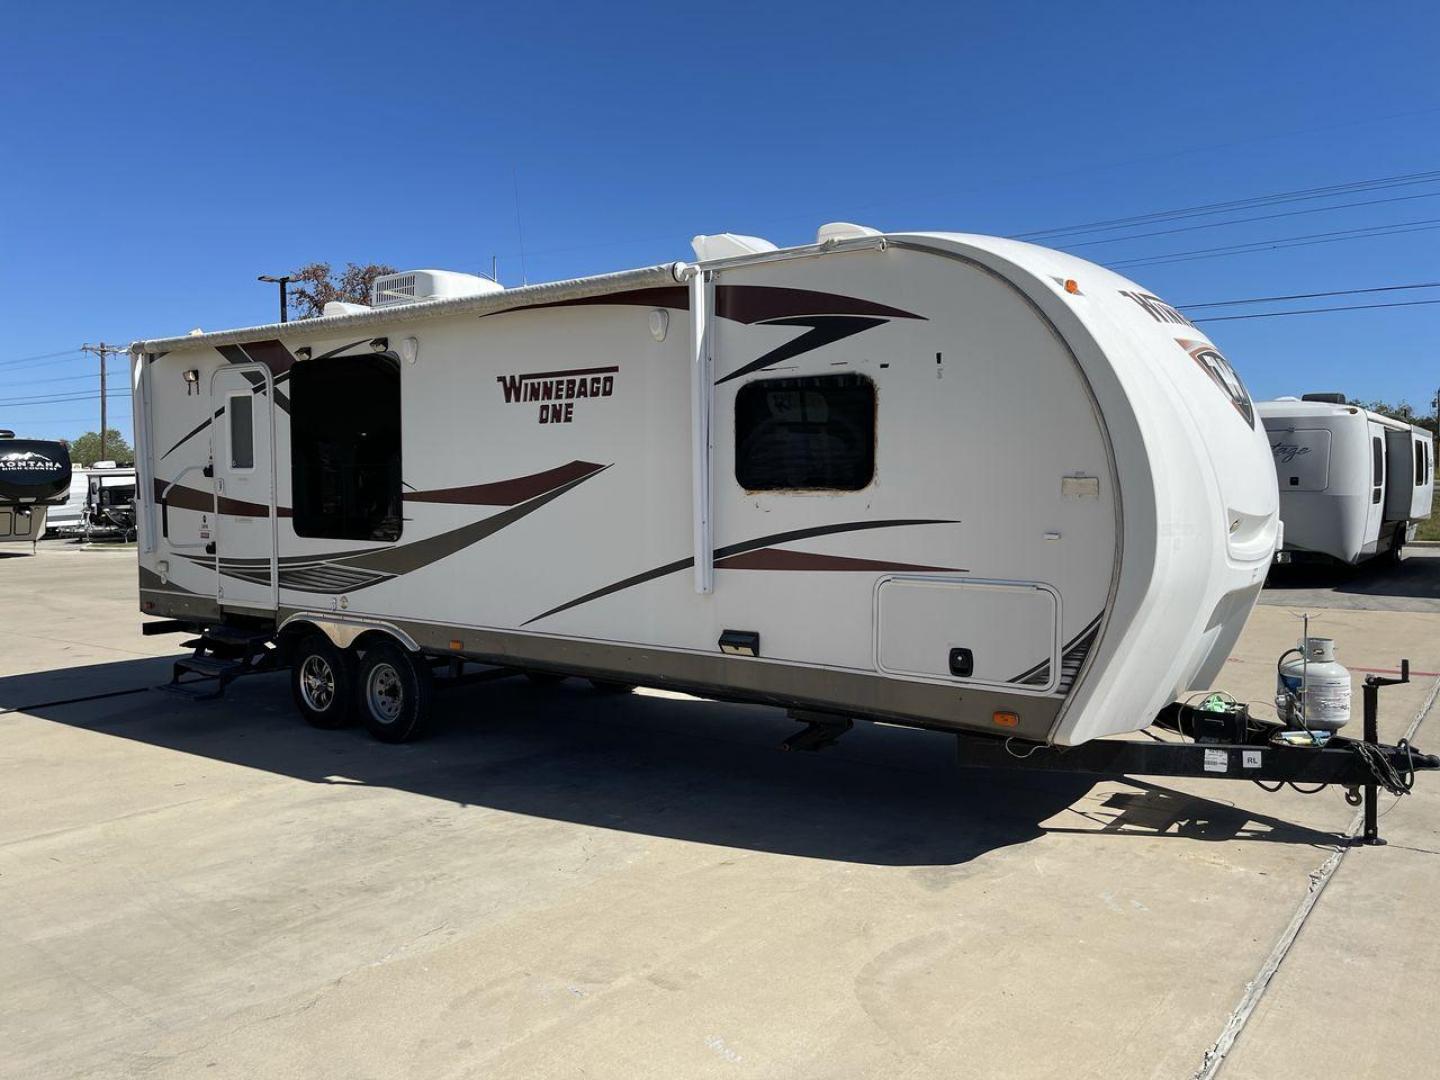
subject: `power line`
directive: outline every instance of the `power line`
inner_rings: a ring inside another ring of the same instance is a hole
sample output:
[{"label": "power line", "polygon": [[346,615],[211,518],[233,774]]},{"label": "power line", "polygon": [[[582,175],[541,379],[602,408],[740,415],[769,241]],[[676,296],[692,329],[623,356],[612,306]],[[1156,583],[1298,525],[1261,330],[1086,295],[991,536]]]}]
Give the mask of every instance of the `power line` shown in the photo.
[{"label": "power line", "polygon": [[[15,408],[73,403],[79,401],[95,401],[95,395],[87,394],[72,395],[0,401],[0,408]],[[107,401],[127,399],[131,396],[128,392],[111,392],[106,395]]]},{"label": "power line", "polygon": [[1246,254],[1264,250],[1274,250],[1347,240],[1400,234],[1408,232],[1426,231],[1440,227],[1440,218],[1345,230],[1339,230],[1232,245],[1123,260],[1109,264],[1112,268],[1151,265],[1204,259],[1236,254]]},{"label": "power line", "polygon": [[63,348],[57,353],[37,353],[33,356],[20,356],[12,357],[8,360],[0,360],[0,367],[28,367],[32,364],[38,364],[62,356],[69,357],[73,360],[79,360],[79,348]]},{"label": "power line", "polygon": [[[69,382],[83,380],[90,380],[96,377],[92,374],[66,376],[38,379],[33,379],[22,376],[26,386],[60,382]],[[9,373],[0,372],[0,378],[5,378]]]},{"label": "power line", "polygon": [[1230,300],[1218,302],[1181,304],[1175,306],[1181,309],[1209,308],[1295,300],[1419,289],[1440,288],[1440,282],[1434,283],[1419,283],[1355,289]]},{"label": "power line", "polygon": [[1424,172],[1377,178],[1321,187],[1298,189],[1228,201],[1154,212],[1127,217],[1013,234],[1014,239],[1053,238],[1059,235],[1111,230],[1191,217],[1204,216],[1268,205],[1274,205],[1440,181],[1440,169]]},{"label": "power line", "polygon": [[1196,323],[1220,321],[1231,321],[1336,312],[1389,308],[1423,306],[1440,304],[1440,299],[1409,301],[1302,309],[1275,312],[1201,318],[1192,321]]},{"label": "power line", "polygon": [[1118,243],[1145,238],[1223,227],[1253,222],[1271,220],[1397,202],[1440,197],[1440,191],[1419,194],[1309,208],[1278,213],[1230,219],[1202,224],[1089,241],[1066,245],[1067,249]]}]

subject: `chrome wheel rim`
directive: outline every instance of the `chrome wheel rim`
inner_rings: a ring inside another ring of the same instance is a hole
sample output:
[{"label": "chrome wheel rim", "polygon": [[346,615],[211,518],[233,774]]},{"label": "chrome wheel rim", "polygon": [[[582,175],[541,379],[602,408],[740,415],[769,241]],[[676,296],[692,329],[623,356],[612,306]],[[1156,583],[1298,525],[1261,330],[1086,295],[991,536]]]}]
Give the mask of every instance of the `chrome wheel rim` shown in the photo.
[{"label": "chrome wheel rim", "polygon": [[393,723],[399,716],[404,704],[404,690],[399,673],[392,664],[381,662],[372,668],[367,678],[366,688],[367,700],[370,710],[375,719],[384,724]]},{"label": "chrome wheel rim", "polygon": [[300,674],[300,688],[302,697],[309,708],[318,713],[323,713],[329,709],[335,700],[336,682],[333,670],[325,658],[318,655],[310,655],[302,664]]}]

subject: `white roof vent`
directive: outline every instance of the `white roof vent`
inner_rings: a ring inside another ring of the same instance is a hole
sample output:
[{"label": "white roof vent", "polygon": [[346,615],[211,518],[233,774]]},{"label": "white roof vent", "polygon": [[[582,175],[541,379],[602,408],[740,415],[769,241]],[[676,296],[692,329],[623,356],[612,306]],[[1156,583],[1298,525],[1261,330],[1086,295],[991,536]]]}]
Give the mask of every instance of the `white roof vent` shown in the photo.
[{"label": "white roof vent", "polygon": [[847,239],[881,236],[880,230],[865,226],[846,222],[830,222],[822,225],[817,232],[817,243],[822,244]]},{"label": "white roof vent", "polygon": [[497,282],[475,275],[451,271],[429,269],[396,273],[377,277],[372,284],[372,307],[383,308],[426,301],[484,295],[504,291],[504,287]]},{"label": "white roof vent", "polygon": [[337,300],[328,302],[323,306],[322,313],[323,317],[330,317],[357,314],[371,310],[367,305]]},{"label": "white roof vent", "polygon": [[776,245],[762,238],[739,234],[722,233],[710,235],[697,235],[690,241],[697,258],[701,261],[731,258],[777,250]]}]

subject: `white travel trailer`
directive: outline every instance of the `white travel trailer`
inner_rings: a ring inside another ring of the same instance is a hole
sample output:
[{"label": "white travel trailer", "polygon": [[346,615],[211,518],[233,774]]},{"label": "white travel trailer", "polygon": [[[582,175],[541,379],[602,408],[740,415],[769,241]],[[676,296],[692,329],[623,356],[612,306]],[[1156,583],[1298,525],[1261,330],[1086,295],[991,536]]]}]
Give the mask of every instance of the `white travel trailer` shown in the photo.
[{"label": "white travel trailer", "polygon": [[90,534],[97,529],[108,534],[128,535],[134,530],[133,507],[136,474],[134,468],[114,461],[100,461],[89,467],[74,469],[65,500],[50,507],[48,517],[48,533],[65,535]]},{"label": "white travel trailer", "polygon": [[1433,437],[1428,431],[1346,403],[1343,394],[1313,394],[1258,403],[1258,409],[1272,449],[1279,488],[1284,545],[1277,557],[1284,560],[1325,557],[1352,565],[1381,553],[1399,559],[1406,543],[1413,539],[1418,522],[1431,516],[1433,498]]},{"label": "white travel trailer", "polygon": [[313,724],[340,724],[353,707],[380,739],[409,738],[423,719],[433,668],[470,659],[610,685],[643,684],[830,714],[1067,745],[1144,727],[1176,696],[1213,683],[1260,590],[1278,538],[1277,497],[1265,439],[1245,388],[1216,347],[1175,309],[1116,273],[1055,251],[994,237],[933,233],[889,234],[843,224],[822,227],[817,244],[787,249],[732,234],[696,238],[698,260],[511,290],[478,278],[421,270],[376,281],[373,308],[339,304],[315,320],[138,342],[132,345],[142,611],[209,631],[187,670],[224,679],[267,649],[290,664],[297,705]]},{"label": "white travel trailer", "polygon": [[4,430],[0,432],[0,543],[29,543],[33,546],[45,533],[49,505],[63,499],[71,480],[71,467],[68,452],[63,443],[40,440],[16,439],[12,431]]}]

